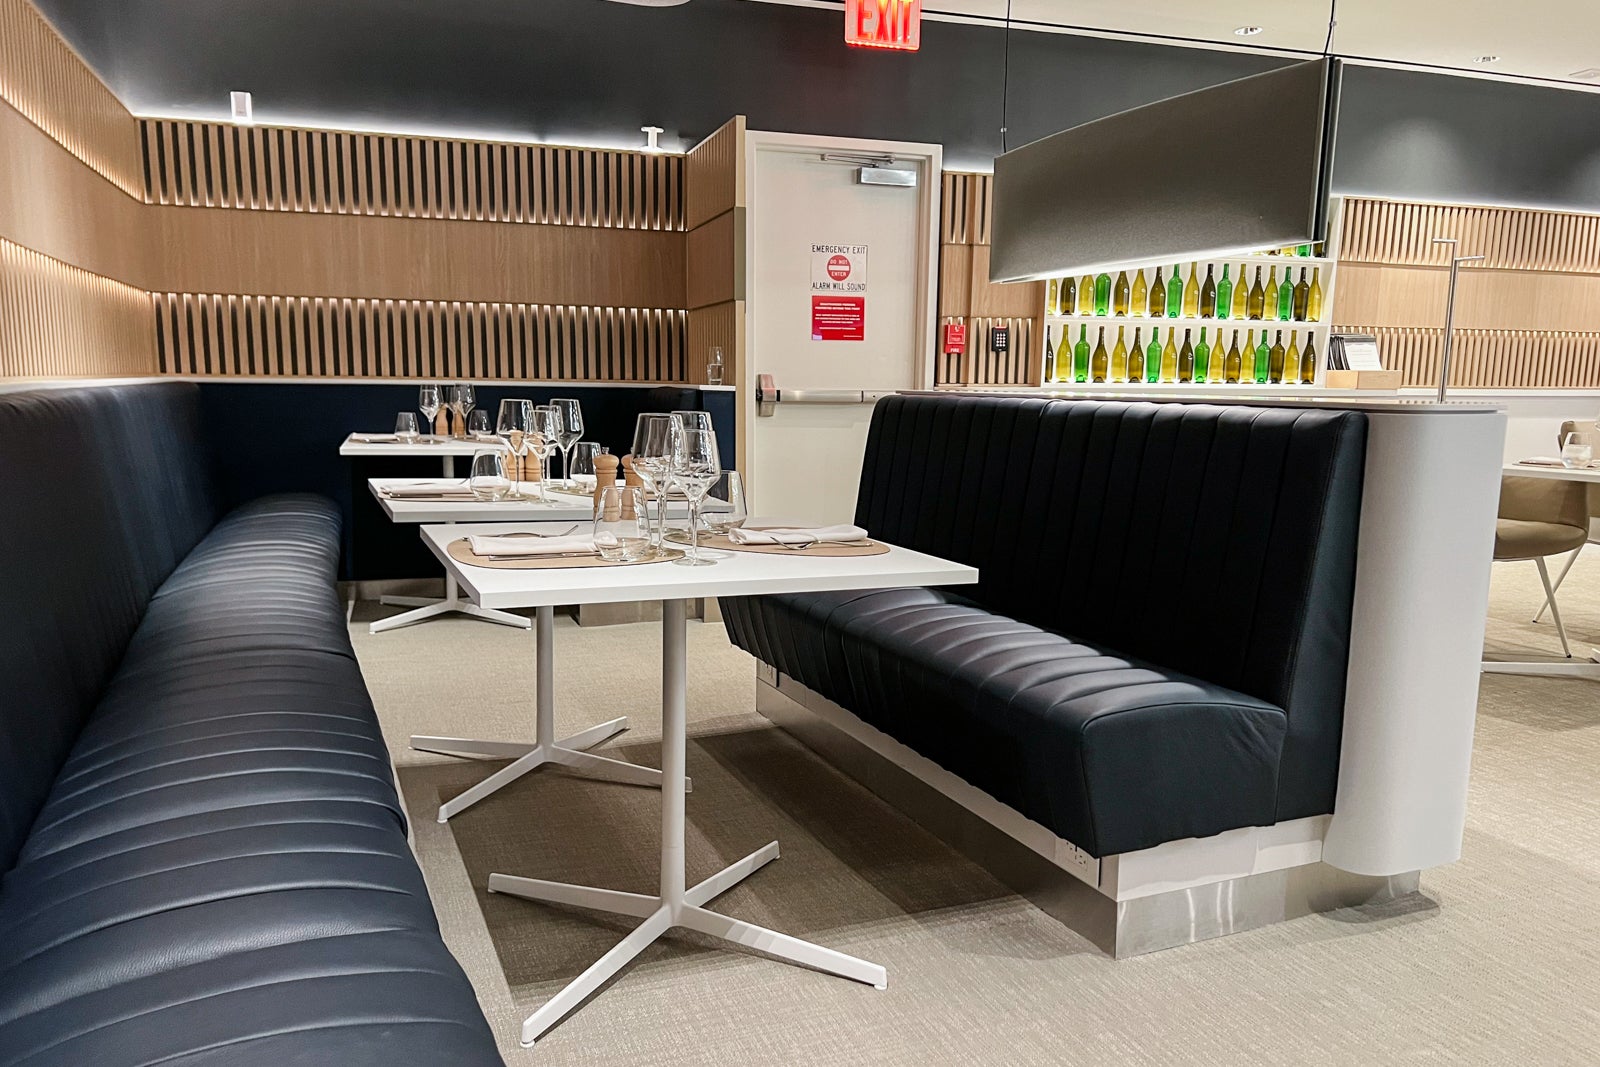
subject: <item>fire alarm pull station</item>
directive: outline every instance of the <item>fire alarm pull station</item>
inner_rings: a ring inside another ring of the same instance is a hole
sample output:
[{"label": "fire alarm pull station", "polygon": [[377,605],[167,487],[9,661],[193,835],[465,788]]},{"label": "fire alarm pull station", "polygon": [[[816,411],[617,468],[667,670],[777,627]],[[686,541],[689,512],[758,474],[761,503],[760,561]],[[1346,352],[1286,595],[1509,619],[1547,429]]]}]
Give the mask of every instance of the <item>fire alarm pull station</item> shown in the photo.
[{"label": "fire alarm pull station", "polygon": [[967,328],[965,324],[949,323],[943,327],[943,353],[948,354],[962,354],[965,349]]}]

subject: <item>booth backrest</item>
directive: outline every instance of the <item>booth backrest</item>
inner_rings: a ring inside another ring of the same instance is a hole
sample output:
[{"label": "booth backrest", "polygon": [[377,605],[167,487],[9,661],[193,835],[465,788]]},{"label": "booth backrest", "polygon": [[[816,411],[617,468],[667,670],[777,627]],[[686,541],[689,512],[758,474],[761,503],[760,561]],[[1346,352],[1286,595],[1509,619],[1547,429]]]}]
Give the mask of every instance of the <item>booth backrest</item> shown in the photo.
[{"label": "booth backrest", "polygon": [[996,612],[1139,658],[1269,701],[1289,714],[1279,787],[1279,820],[1330,811],[1338,767],[1367,421],[1361,412],[982,397],[894,396],[880,400],[872,416],[856,519],[877,537],[979,567],[980,584],[960,590]]},{"label": "booth backrest", "polygon": [[0,474],[0,559],[5,562],[0,588],[0,871],[9,869],[68,752],[124,652],[153,592],[213,524],[215,518],[198,429],[196,390],[191,384],[166,384],[47,390],[0,395]]}]

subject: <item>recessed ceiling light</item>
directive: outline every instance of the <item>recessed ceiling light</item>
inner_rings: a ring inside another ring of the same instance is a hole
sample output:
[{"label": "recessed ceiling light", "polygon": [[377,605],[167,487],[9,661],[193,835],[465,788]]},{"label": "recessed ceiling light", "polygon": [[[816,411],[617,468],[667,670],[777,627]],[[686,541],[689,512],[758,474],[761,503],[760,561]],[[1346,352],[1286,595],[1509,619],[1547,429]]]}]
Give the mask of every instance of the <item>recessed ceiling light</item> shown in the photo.
[{"label": "recessed ceiling light", "polygon": [[1262,26],[1241,26],[1235,29],[1234,33],[1239,36],[1245,37],[1257,35],[1264,31]]},{"label": "recessed ceiling light", "polygon": [[1498,61],[1500,57],[1497,55],[1480,55],[1474,60],[1479,64],[1490,64]]}]

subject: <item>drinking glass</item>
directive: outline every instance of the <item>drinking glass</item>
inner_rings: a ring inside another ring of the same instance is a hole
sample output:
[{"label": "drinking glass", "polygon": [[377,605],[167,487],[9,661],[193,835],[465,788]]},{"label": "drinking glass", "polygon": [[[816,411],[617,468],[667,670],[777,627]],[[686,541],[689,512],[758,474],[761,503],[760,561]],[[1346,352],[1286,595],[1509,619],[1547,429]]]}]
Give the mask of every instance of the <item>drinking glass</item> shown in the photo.
[{"label": "drinking glass", "polygon": [[470,468],[469,485],[474,496],[481,501],[499,501],[506,498],[513,485],[506,474],[503,450],[497,449],[482,449],[474,454]]},{"label": "drinking glass", "polygon": [[488,413],[480,408],[471,412],[467,421],[468,432],[470,436],[482,438],[492,436]]},{"label": "drinking glass", "polygon": [[597,550],[602,559],[614,561],[629,561],[647,558],[651,553],[649,529],[645,511],[645,494],[636,487],[612,486],[604,489],[597,495],[594,512],[594,538]]},{"label": "drinking glass", "polygon": [[722,385],[725,367],[723,347],[719,346],[712,346],[706,370],[707,385]]},{"label": "drinking glass", "polygon": [[748,516],[741,476],[737,471],[727,470],[721,472],[708,490],[700,509],[702,524],[713,533],[725,535],[731,530],[743,526]]},{"label": "drinking glass", "polygon": [[690,551],[679,563],[690,566],[711,565],[716,561],[700,557],[698,550],[698,539],[701,502],[712,484],[722,473],[715,434],[709,431],[696,429],[683,429],[675,436],[671,463],[672,479],[687,497],[690,511]]},{"label": "drinking glass", "polygon": [[410,443],[416,441],[419,435],[418,427],[415,413],[407,411],[398,413],[396,420],[394,433],[398,440],[405,443]]},{"label": "drinking glass", "polygon": [[563,454],[563,479],[560,485],[565,488],[574,488],[571,450],[583,435],[584,424],[579,401],[575,399],[553,398],[549,404],[559,412],[562,420],[562,433],[557,442]]},{"label": "drinking glass", "polygon": [[[504,440],[509,451],[520,459],[525,456],[530,443],[529,438],[533,432],[534,406],[531,400],[521,399],[504,399],[500,402],[496,430],[497,435]],[[519,480],[512,479],[510,491],[507,495],[509,499],[524,499]]]},{"label": "drinking glass", "polygon": [[419,409],[427,419],[427,433],[432,434],[434,430],[436,416],[441,404],[441,394],[440,387],[436,384],[425,384],[419,387]]},{"label": "drinking glass", "polygon": [[597,478],[595,466],[595,457],[601,452],[601,446],[594,442],[580,442],[574,444],[571,457],[571,476],[575,488],[582,489],[586,487],[593,488]]},{"label": "drinking glass", "polygon": [[548,467],[562,433],[561,417],[557,409],[548,405],[540,405],[533,408],[533,434],[529,441],[529,446],[540,459],[540,475],[539,498],[548,501]]},{"label": "drinking glass", "polygon": [[668,413],[643,413],[638,416],[632,450],[632,468],[656,498],[657,514],[652,534],[653,544],[659,547],[662,541],[662,528],[666,507],[666,498],[670,485],[671,460],[673,449],[675,419]]},{"label": "drinking glass", "polygon": [[1566,435],[1562,445],[1561,459],[1564,466],[1571,469],[1588,467],[1593,457],[1593,447],[1582,432],[1575,431]]},{"label": "drinking glass", "polygon": [[455,420],[456,436],[464,438],[466,435],[466,417],[475,405],[475,390],[472,385],[465,383],[458,383],[449,387],[446,395],[449,406],[456,416]]},{"label": "drinking glass", "polygon": [[708,431],[714,431],[710,414],[702,410],[678,410],[671,413],[679,422],[682,429],[694,429]]}]

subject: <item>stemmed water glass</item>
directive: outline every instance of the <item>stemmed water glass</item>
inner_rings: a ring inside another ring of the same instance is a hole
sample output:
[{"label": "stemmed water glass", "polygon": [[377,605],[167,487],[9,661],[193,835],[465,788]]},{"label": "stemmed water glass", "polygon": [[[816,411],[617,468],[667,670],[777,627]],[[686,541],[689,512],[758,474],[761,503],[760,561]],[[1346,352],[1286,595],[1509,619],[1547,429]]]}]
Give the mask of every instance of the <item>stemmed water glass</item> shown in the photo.
[{"label": "stemmed water glass", "polygon": [[426,432],[431,435],[434,431],[436,415],[441,405],[441,393],[439,385],[429,383],[419,387],[419,409],[427,419]]},{"label": "stemmed water glass", "polygon": [[540,405],[533,409],[532,435],[528,445],[538,456],[540,468],[539,499],[548,501],[548,466],[562,434],[561,416],[557,409],[548,405]]},{"label": "stemmed water glass", "polygon": [[466,422],[467,416],[475,406],[475,388],[469,383],[457,383],[448,389],[448,402],[456,417],[456,426],[462,436],[466,436]]},{"label": "stemmed water glass", "polygon": [[690,551],[679,563],[690,566],[709,565],[716,561],[699,556],[698,541],[701,501],[722,472],[715,434],[710,431],[698,429],[682,429],[673,436],[671,479],[684,493],[689,502],[690,536]]},{"label": "stemmed water glass", "polygon": [[[504,399],[500,402],[496,430],[497,435],[505,441],[507,449],[520,461],[525,455],[529,446],[534,422],[534,406],[532,401],[523,399]],[[523,499],[520,478],[513,476],[507,499]]]},{"label": "stemmed water glass", "polygon": [[573,475],[571,449],[581,439],[584,429],[584,424],[579,401],[575,399],[553,398],[550,402],[550,406],[559,412],[562,422],[562,432],[557,442],[563,454],[563,478],[559,485],[563,488],[571,489],[576,487]]},{"label": "stemmed water glass", "polygon": [[656,498],[657,516],[652,529],[653,545],[661,547],[667,494],[669,489],[675,425],[677,421],[668,413],[642,413],[637,418],[632,450],[632,468]]}]

